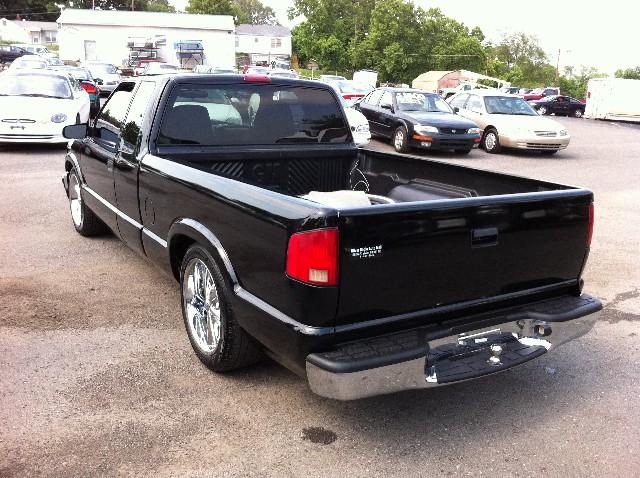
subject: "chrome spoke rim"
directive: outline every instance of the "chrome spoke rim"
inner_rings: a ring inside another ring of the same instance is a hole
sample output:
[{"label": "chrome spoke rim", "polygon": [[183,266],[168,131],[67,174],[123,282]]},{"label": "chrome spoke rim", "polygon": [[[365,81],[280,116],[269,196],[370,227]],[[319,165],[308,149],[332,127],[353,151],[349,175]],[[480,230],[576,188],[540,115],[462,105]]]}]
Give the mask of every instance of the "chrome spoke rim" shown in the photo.
[{"label": "chrome spoke rim", "polygon": [[401,149],[403,142],[403,134],[401,131],[397,131],[395,137],[395,146],[397,149]]},{"label": "chrome spoke rim", "polygon": [[82,201],[79,182],[75,174],[71,174],[69,181],[69,190],[70,210],[73,221],[75,225],[79,227],[82,222]]},{"label": "chrome spoke rim", "polygon": [[488,133],[485,142],[487,149],[493,149],[495,146],[496,142],[496,138],[494,134],[492,133]]},{"label": "chrome spoke rim", "polygon": [[201,351],[210,353],[217,349],[221,334],[221,318],[219,297],[213,276],[205,263],[200,258],[194,258],[188,263],[184,273],[183,288],[183,303],[190,334]]}]

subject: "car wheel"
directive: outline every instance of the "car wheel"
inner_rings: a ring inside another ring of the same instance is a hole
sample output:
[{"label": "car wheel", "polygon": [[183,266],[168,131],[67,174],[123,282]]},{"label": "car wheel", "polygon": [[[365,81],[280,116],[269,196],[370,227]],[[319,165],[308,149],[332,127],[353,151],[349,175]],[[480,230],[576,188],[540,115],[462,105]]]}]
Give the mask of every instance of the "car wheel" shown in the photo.
[{"label": "car wheel", "polygon": [[573,116],[577,118],[581,118],[583,115],[583,111],[581,109],[577,108],[573,113]]},{"label": "car wheel", "polygon": [[490,128],[486,130],[484,135],[482,139],[482,146],[485,151],[489,153],[498,153],[501,149],[501,145],[500,147],[498,132],[494,128]]},{"label": "car wheel", "polygon": [[458,149],[454,150],[454,152],[459,155],[466,155],[470,153],[471,151],[471,149]]},{"label": "car wheel", "polygon": [[108,228],[95,214],[92,210],[88,208],[82,199],[80,182],[77,171],[73,168],[68,175],[68,195],[71,217],[74,227],[78,233],[84,236],[94,236],[108,232]]},{"label": "car wheel", "polygon": [[199,245],[194,245],[187,252],[182,261],[180,273],[182,312],[185,325],[191,345],[201,362],[213,371],[222,372],[233,370],[252,364],[260,359],[261,353],[256,344],[238,324],[231,306],[231,290],[214,259],[206,249]]},{"label": "car wheel", "polygon": [[392,137],[393,139],[393,144],[396,151],[402,153],[406,153],[409,149],[408,144],[407,131],[404,126],[399,126],[395,131]]},{"label": "car wheel", "polygon": [[540,151],[541,155],[550,156],[555,154],[559,151],[557,150],[542,150]]},{"label": "car wheel", "polygon": [[546,115],[548,112],[547,108],[544,106],[540,106],[542,107],[539,107],[538,111],[540,115]]}]

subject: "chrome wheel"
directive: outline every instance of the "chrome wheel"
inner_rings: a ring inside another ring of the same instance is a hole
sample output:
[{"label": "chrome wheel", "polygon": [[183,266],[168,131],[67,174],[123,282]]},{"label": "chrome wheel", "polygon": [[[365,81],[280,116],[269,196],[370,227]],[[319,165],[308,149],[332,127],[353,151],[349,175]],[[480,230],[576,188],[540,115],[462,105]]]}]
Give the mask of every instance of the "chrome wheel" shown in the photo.
[{"label": "chrome wheel", "polygon": [[189,331],[199,349],[205,353],[210,353],[216,350],[220,341],[221,329],[221,318],[220,303],[217,289],[211,272],[205,263],[200,258],[193,258],[187,265],[184,272],[183,285],[183,303]]},{"label": "chrome wheel", "polygon": [[546,115],[547,111],[547,108],[543,106],[541,107],[540,107],[538,111],[539,111],[540,115]]},{"label": "chrome wheel", "polygon": [[77,175],[73,172],[69,177],[69,192],[70,210],[73,222],[76,227],[81,227],[83,218],[82,209],[82,201],[79,181]]},{"label": "chrome wheel", "polygon": [[396,150],[400,150],[403,148],[405,140],[404,133],[401,129],[398,129],[395,134],[394,139],[394,146]]},{"label": "chrome wheel", "polygon": [[577,108],[574,112],[574,117],[579,118],[583,116],[583,114],[582,110],[578,109]]},{"label": "chrome wheel", "polygon": [[498,141],[496,133],[492,132],[488,132],[485,137],[485,149],[489,151],[493,150],[496,146]]}]

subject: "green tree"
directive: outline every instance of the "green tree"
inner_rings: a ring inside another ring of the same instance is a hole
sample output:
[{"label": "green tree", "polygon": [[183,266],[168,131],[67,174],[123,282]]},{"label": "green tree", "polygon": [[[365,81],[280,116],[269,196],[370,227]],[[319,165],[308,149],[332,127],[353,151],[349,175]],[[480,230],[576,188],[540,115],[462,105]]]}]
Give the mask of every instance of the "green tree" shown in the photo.
[{"label": "green tree", "polygon": [[186,12],[194,14],[228,15],[236,16],[237,11],[231,0],[190,0],[186,8]]},{"label": "green tree", "polygon": [[616,70],[615,75],[616,78],[633,79],[640,79],[640,66],[634,67],[636,68],[620,69]]},{"label": "green tree", "polygon": [[271,7],[263,5],[259,0],[235,0],[236,14],[238,24],[250,24],[255,25],[260,24],[277,25],[279,24],[274,11]]}]

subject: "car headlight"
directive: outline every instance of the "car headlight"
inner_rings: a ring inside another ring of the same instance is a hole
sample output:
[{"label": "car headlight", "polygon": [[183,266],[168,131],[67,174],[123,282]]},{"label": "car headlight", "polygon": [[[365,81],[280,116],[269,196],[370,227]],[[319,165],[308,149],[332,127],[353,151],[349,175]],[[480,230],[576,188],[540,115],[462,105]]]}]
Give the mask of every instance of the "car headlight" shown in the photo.
[{"label": "car headlight", "polygon": [[67,119],[67,115],[63,113],[60,113],[52,115],[51,120],[51,122],[56,123],[62,123],[66,121]]},{"label": "car headlight", "polygon": [[559,136],[566,136],[568,135],[568,131],[564,129],[563,129],[559,131]]},{"label": "car headlight", "polygon": [[423,125],[418,124],[418,125],[413,126],[416,133],[422,134],[437,133],[439,132],[438,128],[433,126]]},{"label": "car headlight", "polygon": [[469,128],[467,131],[468,134],[480,134],[480,128],[474,127],[476,128]]}]

